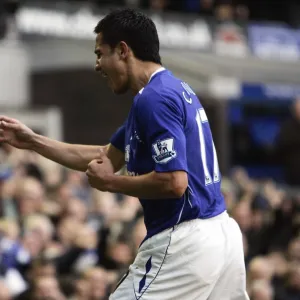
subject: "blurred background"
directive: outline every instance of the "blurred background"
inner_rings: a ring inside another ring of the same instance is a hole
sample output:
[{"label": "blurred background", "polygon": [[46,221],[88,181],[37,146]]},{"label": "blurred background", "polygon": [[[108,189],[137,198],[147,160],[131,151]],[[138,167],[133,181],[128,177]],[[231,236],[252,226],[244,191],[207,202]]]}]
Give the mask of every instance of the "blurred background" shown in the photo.
[{"label": "blurred background", "polygon": [[[41,134],[71,143],[104,144],[126,117],[132,101],[132,94],[116,98],[94,71],[94,26],[113,7],[127,6],[141,8],[152,17],[158,28],[161,41],[161,52],[164,65],[188,83],[199,96],[210,120],[223,177],[222,188],[230,214],[237,220],[243,232],[248,291],[252,300],[300,300],[300,64],[300,2],[296,0],[275,1],[225,0],[112,0],[61,1],[47,0],[33,1],[1,0],[0,8],[0,113],[17,118]],[[104,193],[89,188],[84,174],[63,168],[31,152],[15,150],[3,143],[0,147],[0,300],[22,299],[39,300],[105,300],[132,261],[145,234],[142,210],[136,198]]]}]

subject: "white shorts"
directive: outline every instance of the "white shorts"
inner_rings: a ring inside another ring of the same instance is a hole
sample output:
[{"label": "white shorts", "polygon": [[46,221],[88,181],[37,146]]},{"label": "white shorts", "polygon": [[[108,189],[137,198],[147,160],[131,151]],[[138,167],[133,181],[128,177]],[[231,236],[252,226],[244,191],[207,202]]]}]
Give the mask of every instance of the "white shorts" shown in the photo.
[{"label": "white shorts", "polygon": [[130,267],[128,273],[124,276],[114,293],[110,296],[109,300],[237,300],[248,300],[249,298],[246,292],[246,279],[242,238],[241,232],[237,223],[225,212],[218,216],[206,220],[197,219],[179,224],[152,237],[144,242],[140,248],[134,263]]}]

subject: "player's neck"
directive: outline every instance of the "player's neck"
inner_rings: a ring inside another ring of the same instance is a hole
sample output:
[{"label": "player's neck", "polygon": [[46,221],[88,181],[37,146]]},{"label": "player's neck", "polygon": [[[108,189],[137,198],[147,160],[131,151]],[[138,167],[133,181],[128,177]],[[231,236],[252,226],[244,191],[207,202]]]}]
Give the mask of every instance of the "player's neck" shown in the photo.
[{"label": "player's neck", "polygon": [[161,65],[155,63],[149,62],[136,61],[132,67],[131,70],[131,78],[132,76],[131,83],[131,90],[136,94],[148,84],[151,77],[153,73],[155,73],[158,69],[162,67]]}]

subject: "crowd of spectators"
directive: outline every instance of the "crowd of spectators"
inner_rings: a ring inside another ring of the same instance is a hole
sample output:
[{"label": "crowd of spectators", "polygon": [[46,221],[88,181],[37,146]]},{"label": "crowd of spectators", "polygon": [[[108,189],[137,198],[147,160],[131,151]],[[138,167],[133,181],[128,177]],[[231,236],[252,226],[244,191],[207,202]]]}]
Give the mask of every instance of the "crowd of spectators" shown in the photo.
[{"label": "crowd of spectators", "polygon": [[[158,13],[173,12],[184,14],[192,13],[204,17],[213,18],[220,22],[235,21],[239,22],[256,21],[269,21],[284,22],[295,27],[300,27],[300,2],[296,0],[275,1],[269,0],[260,1],[242,0],[59,0],[56,2],[63,2],[76,3],[84,7],[86,4],[94,6],[125,7],[139,8]],[[0,39],[7,35],[8,29],[14,26],[14,18],[20,6],[33,2],[43,5],[45,3],[50,2],[53,4],[54,0],[45,0],[41,1],[31,0],[2,0],[0,3]]]},{"label": "crowd of spectators", "polygon": [[[100,192],[89,187],[85,174],[63,168],[31,152],[17,150],[3,144],[0,149],[0,267],[0,300],[44,300],[105,300],[130,265],[146,233],[143,221],[143,215],[138,199]],[[250,178],[243,169],[237,168],[232,173],[231,178],[223,178],[222,188],[230,215],[238,222],[243,233],[246,265],[248,276],[248,290],[252,300],[300,300],[300,195],[299,191],[279,187],[273,182],[269,180],[257,182]]]},{"label": "crowd of spectators", "polygon": [[0,296],[0,300],[17,299],[51,299],[55,300],[66,299],[107,299],[108,294],[126,270],[133,259],[139,246],[145,235],[145,229],[142,217],[142,212],[138,199],[130,197],[124,197],[92,190],[87,183],[86,174],[64,169],[54,164],[33,153],[17,150],[2,144],[0,159],[0,211],[1,215],[0,224]]},{"label": "crowd of spectators", "polygon": [[[182,13],[190,13],[217,18],[221,20],[235,19],[236,20],[275,21],[279,21],[293,24],[296,26],[300,24],[300,4],[298,0],[273,1],[273,0],[256,1],[250,0],[58,0],[58,2],[74,2],[85,4],[85,3],[102,6],[124,6],[136,8],[143,8],[157,12],[174,11]],[[10,13],[14,13],[19,5],[20,5],[32,2],[43,4],[43,2],[56,2],[52,0],[44,0],[40,1],[32,0],[3,0],[0,4],[0,20],[1,18],[1,11],[9,11]]]},{"label": "crowd of spectators", "polygon": [[115,3],[115,5],[138,7],[140,7],[156,11],[175,11],[183,13],[196,13],[204,16],[215,17],[222,20],[226,20],[230,19],[241,20],[272,21],[279,21],[289,23],[296,26],[300,24],[300,4],[298,0],[273,1],[273,0],[256,1],[250,0],[112,0],[86,0],[95,2],[100,5],[102,5]]}]

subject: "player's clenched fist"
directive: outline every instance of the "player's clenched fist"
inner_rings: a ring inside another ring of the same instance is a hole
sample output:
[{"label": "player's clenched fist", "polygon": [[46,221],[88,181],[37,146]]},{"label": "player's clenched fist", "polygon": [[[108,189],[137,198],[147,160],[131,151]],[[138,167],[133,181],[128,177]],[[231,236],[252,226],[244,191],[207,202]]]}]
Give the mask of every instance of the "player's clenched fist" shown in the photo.
[{"label": "player's clenched fist", "polygon": [[108,187],[110,182],[111,176],[114,175],[114,169],[112,164],[110,160],[105,154],[102,150],[100,154],[99,158],[92,160],[89,164],[86,173],[89,183],[92,187],[102,191],[108,191]]},{"label": "player's clenched fist", "polygon": [[19,121],[15,119],[4,116],[0,116],[0,143],[4,142],[9,144],[17,148],[24,149],[30,149],[34,138],[35,134],[32,130],[25,125],[23,124]]}]

